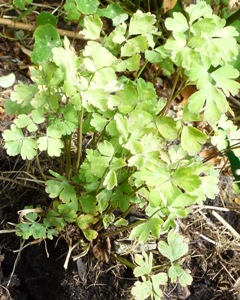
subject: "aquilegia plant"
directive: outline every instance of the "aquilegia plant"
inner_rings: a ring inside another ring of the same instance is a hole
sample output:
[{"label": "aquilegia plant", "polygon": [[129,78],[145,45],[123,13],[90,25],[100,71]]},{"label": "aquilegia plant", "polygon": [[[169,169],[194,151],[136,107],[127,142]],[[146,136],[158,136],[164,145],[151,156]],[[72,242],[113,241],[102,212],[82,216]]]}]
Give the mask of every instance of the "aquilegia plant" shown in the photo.
[{"label": "aquilegia plant", "polygon": [[[52,24],[41,25],[36,31],[33,59],[37,66],[31,68],[32,84],[18,83],[6,105],[6,111],[17,116],[10,128],[3,133],[7,153],[12,156],[19,155],[25,160],[36,160],[45,181],[46,192],[53,201],[46,210],[42,208],[26,210],[17,227],[17,234],[23,238],[51,238],[64,232],[69,224],[75,224],[81,231],[83,240],[89,243],[99,238],[111,226],[108,236],[131,229],[130,238],[142,244],[150,240],[161,238],[156,251],[137,253],[133,256],[134,274],[138,279],[131,290],[135,299],[161,299],[163,294],[160,285],[166,285],[168,280],[185,285],[190,284],[192,279],[188,271],[182,268],[180,259],[188,253],[188,245],[176,229],[177,219],[186,217],[191,211],[191,206],[196,203],[200,204],[207,198],[213,199],[218,192],[218,172],[209,164],[203,162],[199,155],[204,144],[211,141],[221,148],[226,141],[224,136],[220,139],[219,134],[231,127],[239,136],[239,132],[233,125],[223,128],[225,123],[222,119],[229,108],[226,97],[237,94],[240,85],[235,79],[240,75],[233,65],[238,53],[238,47],[235,37],[239,34],[232,26],[225,27],[225,20],[218,17],[203,0],[194,5],[187,6],[185,15],[177,12],[165,21],[168,37],[157,27],[155,15],[138,11],[128,19],[125,13],[113,18],[114,29],[108,34],[104,34],[102,19],[96,14],[85,15],[82,33],[87,41],[83,50],[77,55],[66,37],[62,43]],[[151,64],[157,65],[164,77],[175,74],[171,92],[168,98],[158,98],[154,85],[140,77],[144,68]],[[168,113],[172,103],[186,85],[196,85],[196,92],[190,96],[181,116],[176,119]],[[127,214],[133,206],[145,213],[145,218],[129,224]],[[212,127],[211,136],[195,127],[193,121],[206,121]],[[41,51],[42,34],[47,35],[48,30],[51,39],[45,42],[49,45],[45,58]],[[169,260],[168,265],[154,267],[156,254]],[[51,170],[45,174],[40,166],[46,163],[46,156]],[[57,157],[60,167],[53,168]],[[114,214],[117,208],[122,214]],[[220,120],[222,130],[218,131]]]}]

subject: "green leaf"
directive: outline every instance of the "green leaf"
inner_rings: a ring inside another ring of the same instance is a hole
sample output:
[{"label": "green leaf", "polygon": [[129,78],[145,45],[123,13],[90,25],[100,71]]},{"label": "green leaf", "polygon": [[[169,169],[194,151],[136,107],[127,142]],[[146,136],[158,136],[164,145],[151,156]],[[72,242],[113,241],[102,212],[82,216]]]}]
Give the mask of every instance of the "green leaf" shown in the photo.
[{"label": "green leaf", "polygon": [[160,116],[155,119],[158,130],[163,137],[167,140],[173,141],[174,140],[177,138],[178,132],[176,127],[176,123],[173,119],[172,117],[164,116]]},{"label": "green leaf", "polygon": [[179,233],[175,232],[170,232],[169,231],[167,241],[168,239],[168,245],[166,242],[162,241],[161,240],[158,244],[158,249],[161,254],[166,257],[172,262],[176,261],[177,260],[183,256],[188,252],[188,245],[185,241],[184,243],[184,239]]},{"label": "green leaf", "polygon": [[90,225],[94,224],[99,220],[92,215],[90,214],[86,214],[84,215],[80,215],[77,220],[76,223],[79,227],[79,228],[83,229],[87,229]]},{"label": "green leaf", "polygon": [[[191,196],[187,194],[182,194],[180,195],[175,199],[171,205],[171,207],[180,207],[178,208],[183,207],[181,208],[189,206],[196,202],[197,198],[196,196]],[[199,180],[198,176],[194,175],[198,178]]]},{"label": "green leaf", "polygon": [[117,3],[112,3],[114,4],[109,4],[106,8],[100,9],[97,10],[97,14],[100,16],[110,18],[108,19],[113,19],[118,16],[122,14],[123,10],[121,6]]},{"label": "green leaf", "polygon": [[38,15],[37,19],[37,23],[38,27],[40,25],[50,24],[54,26],[58,25],[57,24],[57,18],[55,16],[48,12],[44,11],[43,11]]},{"label": "green leaf", "polygon": [[38,87],[34,84],[27,85],[20,82],[20,83],[15,86],[14,88],[14,92],[12,92],[11,96],[11,100],[17,102],[17,103],[22,105],[22,107],[28,106],[30,102],[34,96],[38,91]]},{"label": "green leaf", "polygon": [[92,116],[92,120],[91,118],[90,124],[98,131],[102,131],[106,124],[107,124],[108,120],[101,115],[97,113],[93,113]]},{"label": "green leaf", "polygon": [[144,79],[140,78],[139,78],[137,82],[137,89],[139,100],[139,104],[137,108],[144,111],[154,115],[155,116],[158,109],[157,106],[158,104],[156,90],[154,86],[151,82],[146,82]]},{"label": "green leaf", "polygon": [[[68,181],[64,176],[60,177],[62,178],[61,181],[55,180],[50,180],[46,181],[46,187],[45,189],[47,193],[48,193],[50,198],[55,198],[59,197],[64,203],[68,203],[71,201],[77,200],[76,199],[76,193],[74,188]],[[54,171],[53,174],[56,174]]]},{"label": "green leaf", "polygon": [[136,53],[144,52],[148,47],[148,45],[147,38],[144,36],[138,36],[128,40],[127,41],[121,48],[121,57],[131,56],[135,54]]},{"label": "green leaf", "polygon": [[195,36],[189,42],[189,46],[194,47],[199,54],[203,62],[207,58],[209,58],[211,64],[215,67],[225,64],[226,62],[230,62],[237,58],[238,52],[238,48],[235,36],[238,36],[238,32],[234,29],[236,28],[230,26],[224,27],[226,21],[216,16],[215,18],[209,19],[202,19],[197,22],[192,26],[191,30]]},{"label": "green leaf", "polygon": [[97,238],[98,234],[98,232],[94,230],[90,229],[86,229],[81,231],[83,232],[83,233],[86,239],[91,242],[93,240]]},{"label": "green leaf", "polygon": [[101,3],[97,0],[90,0],[92,1],[86,0],[76,0],[77,7],[82,14],[92,14],[96,13],[97,9],[100,4]]},{"label": "green leaf", "polygon": [[106,186],[107,190],[112,190],[114,186],[117,186],[117,178],[116,173],[115,171],[111,169],[108,173],[105,179],[104,180],[103,185]]},{"label": "green leaf", "polygon": [[84,28],[81,32],[80,30],[80,34],[83,34],[85,39],[90,39],[94,40],[99,38],[102,28],[103,24],[99,16],[97,15],[94,15],[90,16],[86,16],[84,19]]},{"label": "green leaf", "polygon": [[93,213],[95,210],[96,203],[96,199],[95,197],[90,195],[85,195],[87,196],[81,196],[79,200],[80,200],[81,205],[83,212],[88,213]]},{"label": "green leaf", "polygon": [[67,15],[66,19],[71,20],[79,20],[81,14],[78,10],[77,8],[76,1],[74,0],[66,0],[64,6],[63,6],[65,11],[67,14]]},{"label": "green leaf", "polygon": [[201,149],[203,144],[207,141],[207,137],[206,134],[191,126],[185,126],[182,131],[181,138],[181,145],[184,150],[186,150],[189,155],[195,155],[199,153]]},{"label": "green leaf", "polygon": [[[101,156],[98,151],[88,150],[87,151],[87,158],[90,164],[90,166],[91,174],[100,178],[102,177],[107,168],[109,168],[109,164],[111,160],[111,157]],[[90,181],[91,180],[94,178],[90,177]]]},{"label": "green leaf", "polygon": [[104,189],[96,196],[98,197],[96,197],[99,208],[100,213],[103,214],[103,213],[107,208],[109,206],[109,202],[112,196],[112,192],[107,190],[108,189]]},{"label": "green leaf", "polygon": [[156,16],[150,13],[143,13],[143,12],[139,10],[131,17],[129,27],[129,35],[134,35],[141,34],[150,33],[155,30],[154,24],[156,23]]},{"label": "green leaf", "polygon": [[201,181],[198,175],[193,174],[193,169],[189,167],[183,167],[185,166],[181,167],[178,167],[176,171],[174,173],[172,177],[175,184],[177,185],[181,188],[188,192],[192,192],[193,191],[200,186],[201,182]]},{"label": "green leaf", "polygon": [[[60,210],[61,215],[64,219],[66,222],[71,223],[75,222],[77,218],[78,215],[77,214],[75,209],[69,210],[67,207],[69,205],[65,204],[62,204],[61,207],[61,212]],[[66,209],[64,209],[64,208],[66,205]]]},{"label": "green leaf", "polygon": [[[160,300],[163,296],[163,293],[161,289],[160,290],[160,285],[166,285],[168,280],[167,274],[162,272],[154,275],[151,275],[150,280],[151,280],[154,292],[159,298]],[[156,297],[155,299],[157,299]]]},{"label": "green leaf", "polygon": [[237,79],[239,76],[239,72],[230,65],[226,65],[217,69],[217,70],[211,73],[211,77],[215,80],[216,84],[217,87],[222,89],[226,96],[228,97],[231,95],[229,94],[235,95],[237,94],[240,88],[240,84],[236,81],[232,79]]},{"label": "green leaf", "polygon": [[20,223],[16,225],[16,235],[21,237],[25,240],[27,240],[31,235],[30,229],[30,225],[26,223]]},{"label": "green leaf", "polygon": [[189,80],[193,82],[197,81],[197,85],[196,83],[197,89],[203,89],[207,83],[207,82],[211,80],[210,75],[207,70],[206,67],[200,64],[195,61],[194,60],[191,64],[191,68],[190,69],[185,71],[185,73],[188,77],[189,75]]},{"label": "green leaf", "polygon": [[1,76],[0,79],[0,87],[5,88],[11,87],[14,84],[15,80],[16,79],[14,74],[12,73],[9,74],[5,76]]},{"label": "green leaf", "polygon": [[161,54],[156,52],[157,51],[150,50],[146,50],[145,53],[145,59],[151,63],[156,64],[162,62],[163,59]]},{"label": "green leaf", "polygon": [[188,23],[185,17],[182,13],[176,12],[173,13],[173,18],[167,18],[165,22],[165,25],[168,30],[176,32],[184,32],[189,29]]},{"label": "green leaf", "polygon": [[16,7],[20,8],[18,9],[24,10],[26,5],[27,5],[33,2],[33,0],[13,0],[13,4],[17,6]]},{"label": "green leaf", "polygon": [[208,122],[213,125],[220,119],[221,115],[221,114],[226,112],[229,106],[225,96],[222,91],[210,83],[208,82],[203,88],[196,92],[191,95],[188,100],[187,108],[191,113],[195,114],[199,114],[203,107],[205,102],[206,102],[204,115],[204,119]]},{"label": "green leaf", "polygon": [[39,109],[32,110],[32,118],[34,123],[39,124],[43,123],[45,121],[44,112],[42,108],[37,108]]},{"label": "green leaf", "polygon": [[[177,61],[177,54],[184,50],[186,46],[187,40],[186,42],[186,38],[183,33],[179,32],[175,32],[174,35],[174,40],[173,38],[169,38],[164,46],[164,49],[171,51],[172,60],[179,66],[182,62],[182,57],[180,57]],[[189,60],[192,57],[188,57]]]},{"label": "green leaf", "polygon": [[33,159],[36,155],[37,151],[36,152],[37,146],[36,141],[34,140],[30,137],[24,137],[22,131],[15,125],[11,125],[11,129],[9,130],[5,130],[3,134],[3,137],[5,141],[5,148],[7,149],[7,153],[11,156],[15,156],[16,155],[21,154],[22,159],[29,159],[29,160]]},{"label": "green leaf", "polygon": [[150,280],[142,282],[140,281],[135,282],[134,285],[131,290],[131,294],[136,298],[134,299],[140,300],[144,300],[148,298],[151,295],[152,291],[152,285],[150,281],[148,281]]},{"label": "green leaf", "polygon": [[5,147],[7,150],[7,154],[11,156],[16,156],[14,155],[20,154],[21,150],[22,143],[20,142],[23,138],[23,134],[21,129],[17,128],[17,126],[15,125],[11,125],[11,129],[4,130],[3,134],[3,138],[5,142]]},{"label": "green leaf", "polygon": [[119,131],[120,135],[119,140],[120,138],[120,143],[125,142],[126,142],[129,134],[128,129],[128,123],[127,118],[123,116],[120,114],[116,114],[114,118],[116,122],[117,130]]},{"label": "green leaf", "polygon": [[34,49],[31,56],[32,60],[35,64],[38,64],[43,61],[52,58],[52,51],[51,51],[54,47],[58,47],[61,46],[61,40],[59,34],[55,28],[50,24],[45,24],[47,25],[42,25],[37,28],[34,33],[35,42],[34,47]]},{"label": "green leaf", "polygon": [[[76,54],[71,48],[69,40],[65,37],[64,40],[64,48],[60,47],[55,48],[52,50],[53,56],[53,60],[57,66],[59,66],[62,71],[63,73],[64,71],[64,84],[62,89],[66,96],[71,98],[70,101],[72,98],[75,100],[73,104],[76,109],[81,109],[81,105],[81,101],[79,97],[76,99],[73,98],[79,93],[78,87],[80,89],[85,89],[84,84],[81,77],[79,75],[78,71],[80,64],[80,60]],[[75,102],[80,102],[79,105]]]},{"label": "green leaf", "polygon": [[48,210],[46,218],[46,222],[49,223],[56,228],[60,230],[63,229],[66,224],[66,223],[63,217],[61,217],[57,211],[53,210]]},{"label": "green leaf", "polygon": [[186,8],[186,12],[189,14],[190,20],[190,24],[191,24],[198,19],[202,17],[206,17],[207,18],[211,17],[213,12],[212,11],[211,7],[204,1],[200,1],[196,4],[193,4],[189,6]]},{"label": "green leaf", "polygon": [[51,240],[53,240],[53,237],[57,235],[58,235],[58,231],[56,229],[52,228],[53,229],[47,229],[47,238]]},{"label": "green leaf", "polygon": [[123,71],[129,70],[130,72],[138,70],[140,66],[140,54],[134,54],[129,58],[121,61],[117,66],[117,71],[120,72],[125,72]]},{"label": "green leaf", "polygon": [[161,219],[157,218],[150,218],[146,223],[138,225],[132,229],[130,236],[130,239],[134,239],[138,237],[140,243],[145,243],[146,241],[149,237],[151,233],[156,239],[157,237],[158,239],[161,227],[161,226],[163,222]]},{"label": "green leaf", "polygon": [[112,144],[107,141],[105,141],[103,142],[98,144],[97,147],[98,151],[103,155],[107,156],[112,157],[114,153],[114,149]]},{"label": "green leaf", "polygon": [[45,238],[46,238],[46,227],[39,223],[33,223],[30,227],[30,232],[34,239]]},{"label": "green leaf", "polygon": [[134,275],[135,277],[139,277],[145,275],[150,274],[150,273],[152,269],[153,254],[150,251],[149,256],[145,253],[147,252],[142,252],[142,254],[135,254],[134,256],[134,260],[135,262],[138,266],[134,268]]},{"label": "green leaf", "polygon": [[[117,108],[120,113],[125,114],[126,114],[132,111],[136,106],[138,97],[137,92],[134,86],[130,81],[129,83],[125,84],[124,85],[123,89],[119,91],[117,91],[115,95],[110,95],[108,98],[108,108],[113,109]],[[128,100],[131,99],[131,101]]]},{"label": "green leaf", "polygon": [[165,183],[169,180],[170,172],[169,174],[169,169],[163,166],[157,166],[153,164],[148,163],[146,167],[147,168],[142,168],[140,171],[136,172],[135,173],[133,176],[138,179],[141,183],[146,182],[146,184],[153,187],[158,186],[162,184],[167,184]]},{"label": "green leaf", "polygon": [[[89,57],[92,62],[91,61],[91,65],[93,61],[94,67],[91,66],[90,69],[89,67],[85,62],[85,60],[83,61],[85,66],[89,71],[93,72],[96,70],[101,69],[104,67],[111,67],[115,66],[118,61],[118,59],[108,50],[100,44],[94,41],[89,41],[85,47],[83,53],[84,57]],[[89,59],[88,62],[89,64]]]},{"label": "green leaf", "polygon": [[159,191],[156,189],[152,189],[149,194],[149,202],[151,206],[152,207],[156,208],[157,207],[160,205],[161,201],[161,199]]},{"label": "green leaf", "polygon": [[37,126],[30,117],[24,114],[20,114],[22,115],[19,115],[17,119],[14,120],[14,122],[17,126],[18,128],[22,128],[26,127],[29,132],[33,132],[37,131],[38,127]]},{"label": "green leaf", "polygon": [[171,266],[168,271],[168,274],[170,278],[173,283],[177,282],[177,281],[183,286],[191,285],[191,284],[193,280],[192,276],[184,270],[177,264],[175,264]]},{"label": "green leaf", "polygon": [[25,137],[22,142],[21,153],[20,152],[22,159],[26,159],[31,160],[36,156],[37,150],[36,152],[37,146],[37,142],[30,137]]},{"label": "green leaf", "polygon": [[47,132],[46,136],[40,137],[37,141],[39,150],[42,151],[47,151],[49,156],[57,156],[57,157],[61,155],[61,150],[64,146],[63,142],[61,140],[62,133],[56,126],[52,125],[47,128]]},{"label": "green leaf", "polygon": [[128,225],[128,221],[125,219],[122,218],[118,219],[118,220],[114,222],[114,226],[119,227],[123,226],[127,226]]},{"label": "green leaf", "polygon": [[103,223],[104,229],[105,229],[109,228],[110,224],[111,226],[113,222],[114,222],[115,218],[114,214],[105,214],[103,217]]},{"label": "green leaf", "polygon": [[62,134],[64,135],[68,135],[72,134],[77,127],[78,123],[78,115],[76,110],[70,103],[63,108],[57,112],[63,116],[63,120],[59,119],[61,118],[55,119],[55,120],[54,124],[60,129]]}]

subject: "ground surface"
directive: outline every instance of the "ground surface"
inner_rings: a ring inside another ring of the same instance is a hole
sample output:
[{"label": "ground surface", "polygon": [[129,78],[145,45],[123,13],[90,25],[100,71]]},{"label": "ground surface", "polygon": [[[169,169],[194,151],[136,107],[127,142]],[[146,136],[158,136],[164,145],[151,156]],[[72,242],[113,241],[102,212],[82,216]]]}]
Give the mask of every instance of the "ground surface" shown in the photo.
[{"label": "ground surface", "polygon": [[[71,260],[67,272],[63,267],[68,249],[64,239],[49,241],[30,245],[19,252],[14,252],[21,248],[21,241],[13,232],[0,235],[0,300],[12,299],[17,300],[53,300],[57,299],[66,300],[88,299],[105,300],[117,299],[121,300],[130,299],[130,288],[134,281],[131,271],[120,266],[113,260],[107,263],[99,262],[91,253],[82,259],[85,270],[84,277],[79,270],[77,263]],[[240,211],[239,200],[232,194],[231,185],[231,176],[222,176],[220,184],[221,194],[213,201],[205,203],[209,207],[195,208],[189,218],[179,221],[179,229],[189,241],[190,249],[189,255],[185,259],[184,263],[191,272],[194,279],[192,286],[184,288],[174,285],[169,285],[165,290],[165,300],[182,299],[194,300],[229,299],[240,299],[240,244],[231,228],[240,234]],[[47,204],[48,200],[43,192],[36,186],[25,187],[23,182],[19,181],[14,171],[26,170],[26,166],[17,158],[8,158],[3,148],[3,144],[1,139],[0,147],[0,230],[7,230],[15,227],[7,222],[17,223],[18,218],[17,211],[21,209],[31,201],[35,204]],[[29,60],[20,50],[18,43],[1,39],[0,44],[0,76],[14,72],[18,80],[29,83],[28,68]],[[10,125],[11,118],[7,117],[4,111],[4,102],[11,92],[3,89],[0,92],[0,140],[2,131]],[[213,215],[214,211],[223,217],[226,223],[222,223]],[[225,211],[221,212],[220,207],[225,207]]]}]

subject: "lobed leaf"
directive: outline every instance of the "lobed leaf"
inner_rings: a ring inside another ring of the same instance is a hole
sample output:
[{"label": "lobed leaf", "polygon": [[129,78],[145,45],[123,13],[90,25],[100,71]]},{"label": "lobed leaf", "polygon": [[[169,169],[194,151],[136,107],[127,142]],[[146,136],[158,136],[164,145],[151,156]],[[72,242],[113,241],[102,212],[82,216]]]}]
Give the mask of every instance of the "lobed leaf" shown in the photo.
[{"label": "lobed leaf", "polygon": [[60,140],[62,133],[56,126],[52,125],[48,127],[47,130],[46,136],[40,137],[37,141],[39,150],[42,151],[47,151],[49,156],[57,156],[57,157],[61,155],[61,150],[64,146],[64,145],[61,139]]},{"label": "lobed leaf", "polygon": [[151,295],[152,291],[152,285],[149,279],[148,281],[144,281],[142,282],[138,281],[134,283],[134,285],[131,290],[131,294],[135,297],[136,300],[144,300],[148,298]]},{"label": "lobed leaf", "polygon": [[101,3],[97,0],[90,0],[92,1],[86,0],[82,0],[80,1],[76,1],[77,7],[82,14],[92,14],[96,13],[97,9],[100,4]]},{"label": "lobed leaf", "polygon": [[61,40],[59,34],[52,24],[47,24],[46,25],[42,25],[37,28],[34,32],[34,36],[35,40],[34,49],[31,56],[32,60],[35,64],[38,64],[45,60],[52,58],[52,51],[51,51],[53,48],[61,46]]},{"label": "lobed leaf", "polygon": [[179,233],[175,232],[170,232],[169,231],[167,241],[168,239],[168,243],[161,241],[158,244],[158,249],[160,253],[166,257],[172,262],[176,261],[177,260],[183,256],[188,252],[188,245],[185,241],[184,243],[184,239]]},{"label": "lobed leaf", "polygon": [[150,13],[143,13],[143,12],[139,10],[131,17],[129,27],[129,35],[134,35],[148,33],[154,31],[155,31],[155,29],[154,25],[156,22],[156,16]]},{"label": "lobed leaf", "polygon": [[182,131],[181,138],[181,145],[184,150],[186,150],[189,155],[195,155],[200,152],[201,149],[203,144],[207,141],[207,138],[206,134],[191,126],[185,126]]},{"label": "lobed leaf", "polygon": [[84,34],[83,35],[85,39],[90,39],[94,40],[99,38],[102,28],[103,24],[99,16],[95,14],[96,15],[86,16],[84,19],[84,28],[81,32],[80,30],[80,34]]}]

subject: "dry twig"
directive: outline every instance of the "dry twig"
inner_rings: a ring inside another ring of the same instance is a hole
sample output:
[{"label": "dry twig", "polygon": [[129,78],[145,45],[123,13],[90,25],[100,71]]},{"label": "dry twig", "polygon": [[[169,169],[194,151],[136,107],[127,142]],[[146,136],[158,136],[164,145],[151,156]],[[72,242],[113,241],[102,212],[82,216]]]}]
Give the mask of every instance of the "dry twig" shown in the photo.
[{"label": "dry twig", "polygon": [[[29,31],[34,31],[37,27],[36,25],[23,23],[21,22],[15,22],[11,20],[3,18],[0,18],[0,25],[4,25],[9,27],[12,28],[24,30]],[[75,32],[68,30],[58,29],[58,28],[56,29],[60,36],[68,36],[66,37],[77,39],[84,40],[84,36],[76,32]]]}]

